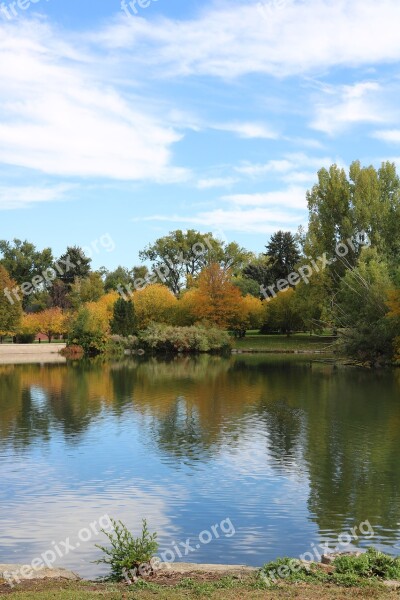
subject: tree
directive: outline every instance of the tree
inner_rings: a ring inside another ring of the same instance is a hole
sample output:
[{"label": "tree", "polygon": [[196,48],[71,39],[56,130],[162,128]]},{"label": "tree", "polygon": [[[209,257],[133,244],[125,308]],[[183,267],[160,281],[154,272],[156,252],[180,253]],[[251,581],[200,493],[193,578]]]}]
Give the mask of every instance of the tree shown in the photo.
[{"label": "tree", "polygon": [[146,328],[148,324],[152,321],[159,323],[172,324],[174,321],[176,308],[178,301],[171,291],[165,285],[159,284],[154,284],[146,286],[143,290],[137,291],[133,294],[133,299],[137,325],[138,329],[142,330]]},{"label": "tree", "polygon": [[29,294],[22,294],[22,303],[25,309],[34,301],[35,295],[34,291],[43,292],[49,283],[43,278],[43,273],[53,269],[53,256],[50,248],[46,248],[39,252],[33,244],[25,240],[14,239],[12,243],[5,240],[0,240],[0,253],[2,256],[0,262],[8,272],[14,281],[14,287],[31,284]]},{"label": "tree", "polygon": [[35,318],[37,319],[40,332],[45,334],[48,338],[48,342],[51,343],[53,336],[66,333],[66,321],[63,313],[60,308],[51,308],[46,310],[39,313],[36,313]]},{"label": "tree", "polygon": [[118,266],[114,271],[110,271],[105,274],[104,286],[106,291],[115,290],[117,291],[119,286],[129,290],[133,286],[134,282],[134,277],[132,271],[122,266]]},{"label": "tree", "polygon": [[135,333],[135,319],[134,306],[132,301],[126,301],[121,298],[119,298],[114,305],[113,312],[113,319],[111,323],[111,333],[127,337]]},{"label": "tree", "polygon": [[77,278],[87,278],[91,269],[90,267],[91,259],[86,257],[82,249],[76,245],[72,247],[67,247],[66,252],[55,262],[59,267],[59,279],[65,284],[70,287],[74,283]]},{"label": "tree", "polygon": [[346,258],[346,265],[341,260],[333,266],[332,270],[342,276],[347,266],[354,266],[360,256],[362,245],[357,242],[357,236],[363,232],[367,233],[372,245],[390,262],[398,259],[400,248],[397,232],[400,226],[400,183],[394,163],[384,162],[378,171],[373,166],[361,167],[360,162],[355,160],[350,167],[349,176],[335,164],[328,169],[321,169],[318,173],[318,182],[307,195],[309,214],[309,227],[306,243],[306,251],[316,257],[326,252],[330,258],[335,256],[337,244],[353,240],[355,248]]},{"label": "tree", "polygon": [[363,361],[377,362],[390,359],[393,354],[393,344],[396,333],[395,323],[391,322],[387,317],[389,311],[387,303],[387,295],[392,287],[388,266],[385,260],[380,257],[375,249],[370,248],[363,251],[358,265],[348,270],[340,283],[340,287],[335,299],[334,309],[337,324],[340,329],[346,351],[351,355]]},{"label": "tree", "polygon": [[255,256],[250,262],[243,270],[243,275],[245,279],[256,282],[258,289],[258,295],[260,295],[260,287],[270,285],[273,278],[271,274],[272,262],[270,257],[264,254],[258,255],[260,256]]},{"label": "tree", "polygon": [[267,304],[267,316],[266,321],[263,327],[263,331],[279,331],[288,335],[296,331],[300,331],[304,328],[304,324],[301,312],[295,300],[296,293],[294,289],[291,288],[283,292],[279,292],[276,297],[270,300]]},{"label": "tree", "polygon": [[153,274],[172,290],[177,296],[187,285],[188,281],[196,278],[205,267],[213,262],[218,263],[224,270],[239,271],[246,265],[251,255],[234,242],[227,244],[213,237],[212,233],[204,234],[191,229],[186,232],[177,230],[164,237],[159,239],[140,253],[141,260],[151,260]]},{"label": "tree", "polygon": [[71,285],[71,289],[68,296],[69,303],[75,310],[83,304],[87,302],[96,302],[104,295],[104,285],[100,273],[96,272],[92,272],[85,278],[76,278],[74,283]]},{"label": "tree", "polygon": [[38,315],[34,313],[28,314],[23,314],[20,324],[18,328],[18,341],[21,343],[33,343],[37,334],[41,331],[41,326],[39,320]]},{"label": "tree", "polygon": [[198,278],[196,287],[193,291],[192,298],[195,314],[198,320],[202,319],[210,322],[221,328],[226,328],[235,323],[242,317],[243,311],[243,305],[241,293],[237,287],[232,284],[231,279],[231,270],[224,270],[218,263],[213,263],[203,270]]},{"label": "tree", "polygon": [[39,252],[34,245],[26,240],[22,241],[18,239],[14,239],[12,243],[5,240],[0,240],[0,252],[2,255],[0,262],[8,272],[11,278],[15,280],[16,284],[21,285],[26,282],[31,282],[35,276],[39,276],[45,271],[53,266],[53,256],[50,248],[46,248]]},{"label": "tree", "polygon": [[2,341],[3,336],[9,334],[14,335],[18,329],[22,315],[22,311],[21,302],[8,293],[15,287],[16,283],[9,275],[8,271],[0,264],[0,341]]},{"label": "tree", "polygon": [[268,276],[271,284],[283,279],[287,279],[288,275],[294,272],[296,265],[300,259],[300,254],[297,245],[296,237],[290,232],[277,231],[271,238],[269,243],[266,247],[266,256],[269,260],[270,266]]}]

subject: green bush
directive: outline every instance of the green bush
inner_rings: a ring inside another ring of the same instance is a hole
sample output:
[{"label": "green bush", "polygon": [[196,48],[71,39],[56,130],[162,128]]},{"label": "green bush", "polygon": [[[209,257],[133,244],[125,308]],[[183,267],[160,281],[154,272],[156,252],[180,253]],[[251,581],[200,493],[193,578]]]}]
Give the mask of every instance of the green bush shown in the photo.
[{"label": "green bush", "polygon": [[369,548],[367,552],[360,555],[340,555],[333,562],[334,571],[329,573],[322,569],[318,563],[310,563],[306,565],[295,559],[284,557],[268,563],[260,570],[260,582],[268,586],[275,585],[282,581],[293,583],[303,582],[314,583],[326,582],[346,587],[372,585],[379,585],[380,580],[400,580],[400,558],[387,555],[373,548]]},{"label": "green bush", "polygon": [[17,340],[17,343],[24,344],[31,344],[35,342],[36,335],[34,334],[24,333],[26,334],[19,334],[16,336]]},{"label": "green bush", "polygon": [[68,345],[77,345],[83,348],[85,355],[90,356],[96,355],[102,353],[106,350],[107,342],[107,336],[100,320],[90,313],[86,307],[83,307],[78,313],[71,323],[68,332]]},{"label": "green bush", "polygon": [[338,556],[333,563],[337,574],[353,574],[360,577],[388,579],[400,579],[400,558],[395,558],[385,554],[373,548],[369,548],[367,552],[359,556],[349,555]]},{"label": "green bush", "polygon": [[106,555],[101,559],[94,561],[98,564],[108,564],[111,568],[109,579],[113,581],[120,581],[124,579],[126,572],[128,577],[131,571],[140,574],[140,566],[149,564],[158,549],[157,537],[156,533],[150,534],[145,518],[142,523],[142,531],[140,537],[135,538],[122,522],[111,519],[114,531],[112,532],[101,531],[107,536],[112,546],[109,548],[99,545],[95,545]]},{"label": "green bush", "polygon": [[199,326],[183,327],[175,327],[152,323],[144,331],[140,332],[139,337],[140,345],[151,352],[182,353],[222,352],[231,348],[231,341],[228,332],[219,329],[214,327],[208,328]]}]

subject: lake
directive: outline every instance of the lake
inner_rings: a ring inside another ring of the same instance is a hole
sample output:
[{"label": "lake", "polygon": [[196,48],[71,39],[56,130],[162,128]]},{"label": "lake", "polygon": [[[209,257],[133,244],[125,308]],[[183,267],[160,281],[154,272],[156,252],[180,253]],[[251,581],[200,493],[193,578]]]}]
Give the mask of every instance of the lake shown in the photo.
[{"label": "lake", "polygon": [[[374,545],[390,553],[400,555],[400,370],[365,371],[312,360],[308,357],[239,355],[226,358],[209,356],[134,360],[38,365],[0,365],[0,563],[28,563],[69,538],[69,550],[57,558],[56,566],[71,568],[83,576],[91,577],[104,573],[104,568],[92,562],[101,555],[93,544],[106,542],[104,535],[96,536],[89,525],[106,515],[120,519],[138,533],[143,517],[159,535],[160,552],[172,552],[179,561],[260,565],[281,555],[297,556],[315,550],[318,544],[329,543],[332,549],[339,541],[352,547]],[[87,541],[81,530],[93,532]]]}]

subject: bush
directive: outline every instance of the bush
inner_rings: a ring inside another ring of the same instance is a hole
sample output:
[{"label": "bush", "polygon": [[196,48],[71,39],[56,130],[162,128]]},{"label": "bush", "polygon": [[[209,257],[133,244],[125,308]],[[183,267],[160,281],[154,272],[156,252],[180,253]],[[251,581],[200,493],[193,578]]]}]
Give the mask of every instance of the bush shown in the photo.
[{"label": "bush", "polygon": [[17,343],[24,344],[30,344],[34,343],[36,336],[35,334],[25,333],[21,333],[23,334],[18,334],[16,337]]},{"label": "bush", "polygon": [[107,336],[102,325],[101,319],[92,313],[85,307],[80,310],[70,326],[68,333],[68,346],[73,345],[77,345],[83,348],[85,355],[91,356],[96,355],[105,351],[107,343]]},{"label": "bush", "polygon": [[63,348],[60,352],[61,355],[68,359],[79,359],[83,357],[84,355],[84,351],[82,347],[80,346],[71,344],[65,348]]},{"label": "bush", "polygon": [[108,548],[95,544],[104,553],[105,557],[94,562],[98,564],[103,563],[111,566],[110,580],[117,581],[123,580],[126,572],[134,571],[135,573],[140,572],[140,567],[144,565],[148,565],[158,549],[157,537],[156,533],[150,534],[145,518],[142,523],[142,531],[140,537],[135,538],[122,522],[111,519],[114,531],[110,533],[102,530],[109,540],[112,548]]},{"label": "bush", "polygon": [[222,352],[230,349],[231,345],[230,335],[226,332],[214,327],[208,328],[198,326],[184,327],[179,327],[167,326],[153,323],[149,325],[147,329],[139,334],[139,341],[143,347],[152,352],[189,353],[216,352]]},{"label": "bush", "polygon": [[337,573],[340,574],[356,575],[360,577],[388,579],[400,579],[400,558],[395,558],[385,554],[373,548],[369,548],[367,552],[359,556],[349,555],[338,556],[333,563]]}]

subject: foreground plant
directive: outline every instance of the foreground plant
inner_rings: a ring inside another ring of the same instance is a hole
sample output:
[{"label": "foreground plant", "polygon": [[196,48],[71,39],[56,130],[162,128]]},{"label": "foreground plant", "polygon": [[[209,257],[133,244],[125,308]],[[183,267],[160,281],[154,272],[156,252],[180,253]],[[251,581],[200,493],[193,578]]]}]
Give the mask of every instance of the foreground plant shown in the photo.
[{"label": "foreground plant", "polygon": [[149,564],[158,549],[157,537],[157,533],[150,533],[148,528],[146,518],[142,522],[142,531],[140,537],[135,538],[132,534],[122,522],[111,519],[113,530],[112,532],[101,531],[107,536],[112,546],[109,548],[96,544],[96,547],[100,549],[104,553],[104,557],[96,561],[97,564],[108,564],[111,568],[111,572],[108,578],[113,581],[119,581],[123,580],[127,572],[140,572],[140,567]]}]

